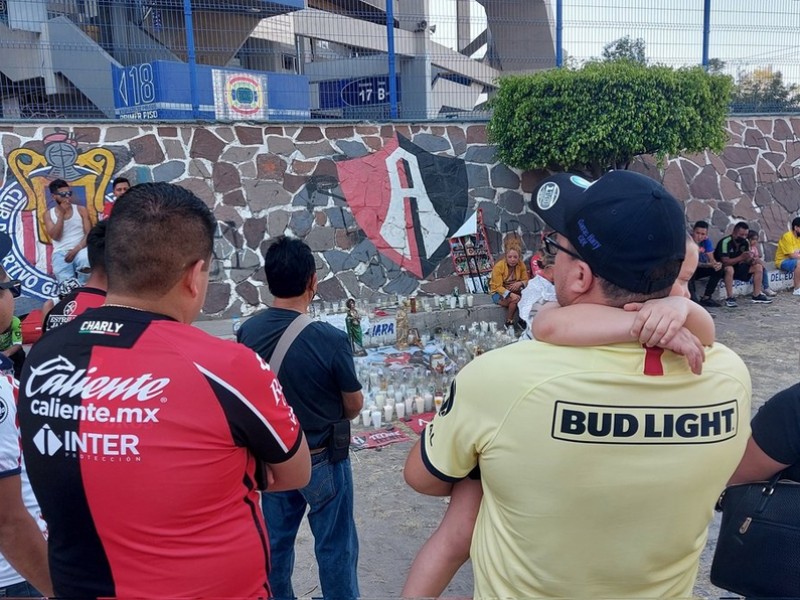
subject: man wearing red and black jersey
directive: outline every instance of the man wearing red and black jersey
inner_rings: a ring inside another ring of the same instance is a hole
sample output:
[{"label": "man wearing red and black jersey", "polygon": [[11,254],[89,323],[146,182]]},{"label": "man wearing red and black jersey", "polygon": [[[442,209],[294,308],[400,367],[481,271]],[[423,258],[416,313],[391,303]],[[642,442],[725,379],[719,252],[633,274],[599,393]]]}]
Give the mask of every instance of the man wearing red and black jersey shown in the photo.
[{"label": "man wearing red and black jersey", "polygon": [[260,506],[256,475],[268,464],[272,491],[305,487],[311,474],[307,443],[272,371],[256,354],[242,346],[212,337],[189,325],[199,313],[206,295],[215,221],[205,204],[189,191],[167,183],[137,185],[117,202],[106,236],[107,303],[50,332],[32,349],[21,380],[19,414],[23,449],[32,484],[49,527],[49,564],[57,597],[268,597],[269,546]]},{"label": "man wearing red and black jersey", "polygon": [[60,301],[48,312],[43,321],[42,328],[42,334],[70,321],[87,310],[101,306],[105,301],[107,285],[107,280],[105,264],[105,238],[107,222],[101,221],[94,225],[87,236],[87,252],[91,273],[86,285],[72,290],[67,294],[61,297]]}]

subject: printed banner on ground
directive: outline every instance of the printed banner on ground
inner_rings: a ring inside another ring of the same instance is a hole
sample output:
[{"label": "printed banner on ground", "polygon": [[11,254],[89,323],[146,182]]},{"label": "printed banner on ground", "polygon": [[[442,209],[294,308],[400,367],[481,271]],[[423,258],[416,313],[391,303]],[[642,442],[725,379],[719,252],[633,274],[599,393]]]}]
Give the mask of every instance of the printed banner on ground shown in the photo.
[{"label": "printed banner on ground", "polygon": [[354,450],[373,449],[383,447],[398,442],[411,441],[406,433],[397,429],[383,428],[368,434],[351,436],[351,448]]}]

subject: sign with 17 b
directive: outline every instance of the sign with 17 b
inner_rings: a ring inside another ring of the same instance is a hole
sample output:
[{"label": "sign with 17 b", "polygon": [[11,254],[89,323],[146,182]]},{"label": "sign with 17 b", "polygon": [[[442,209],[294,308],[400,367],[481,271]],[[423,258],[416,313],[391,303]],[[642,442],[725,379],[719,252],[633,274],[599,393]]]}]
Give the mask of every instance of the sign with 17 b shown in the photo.
[{"label": "sign with 17 b", "polygon": [[[353,106],[386,105],[390,103],[389,76],[370,76],[353,79],[322,81],[320,85],[320,108],[326,109]],[[397,78],[396,94],[398,103],[401,99],[400,78]]]},{"label": "sign with 17 b", "polygon": [[350,81],[341,88],[341,99],[343,104],[347,106],[356,106],[386,104],[390,102],[389,85],[389,77],[367,77]]}]

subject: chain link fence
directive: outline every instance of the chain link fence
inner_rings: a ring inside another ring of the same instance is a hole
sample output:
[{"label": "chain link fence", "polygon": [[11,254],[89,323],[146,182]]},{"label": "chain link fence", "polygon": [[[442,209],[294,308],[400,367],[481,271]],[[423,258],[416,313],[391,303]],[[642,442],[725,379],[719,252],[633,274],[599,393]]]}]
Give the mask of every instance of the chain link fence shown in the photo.
[{"label": "chain link fence", "polygon": [[501,76],[558,67],[578,68],[587,61],[623,57],[678,67],[701,64],[732,76],[737,84],[732,111],[742,113],[794,112],[798,111],[800,1],[778,0],[756,5],[744,0],[392,0],[203,0],[0,0],[0,120],[38,119],[247,121],[488,119],[488,102]]}]

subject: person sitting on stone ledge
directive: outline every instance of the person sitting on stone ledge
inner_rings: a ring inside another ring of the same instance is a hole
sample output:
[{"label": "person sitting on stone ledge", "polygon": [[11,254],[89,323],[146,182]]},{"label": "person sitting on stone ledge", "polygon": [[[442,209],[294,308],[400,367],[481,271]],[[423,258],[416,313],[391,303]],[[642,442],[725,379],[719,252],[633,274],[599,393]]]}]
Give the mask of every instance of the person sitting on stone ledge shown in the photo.
[{"label": "person sitting on stone ledge", "polygon": [[[692,300],[705,307],[720,307],[721,305],[712,298],[723,276],[722,264],[714,256],[714,246],[708,236],[709,224],[705,221],[699,220],[693,225],[692,238],[699,248],[699,261],[696,269],[689,283],[689,289]],[[703,294],[698,300],[695,287],[695,281],[705,278],[709,278]]]},{"label": "person sitting on stone ledge", "polygon": [[505,256],[494,264],[490,280],[489,289],[493,302],[506,309],[505,322],[506,327],[517,326],[520,331],[524,331],[526,324],[520,317],[515,324],[515,316],[517,312],[517,306],[521,298],[521,293],[529,279],[528,273],[524,264],[520,259],[522,252],[518,239],[508,237],[505,242]]},{"label": "person sitting on stone ledge", "polygon": [[759,245],[759,232],[755,230],[750,230],[748,233],[747,238],[754,263],[761,265],[763,270],[762,285],[763,294],[769,297],[774,297],[778,294],[769,287],[768,267],[762,257]]},{"label": "person sitting on stone ledge", "polygon": [[715,259],[723,263],[724,271],[724,279],[727,296],[726,297],[725,306],[729,308],[737,308],[737,302],[733,295],[733,283],[735,279],[749,284],[752,278],[753,288],[752,303],[770,304],[772,300],[760,292],[764,273],[763,266],[754,261],[747,238],[749,226],[746,222],[741,221],[735,224],[732,234],[724,237],[718,243],[714,253]]},{"label": "person sitting on stone ledge", "polygon": [[793,295],[800,296],[800,216],[793,218],[790,231],[783,234],[778,243],[775,256],[775,265],[783,272],[793,274]]}]

